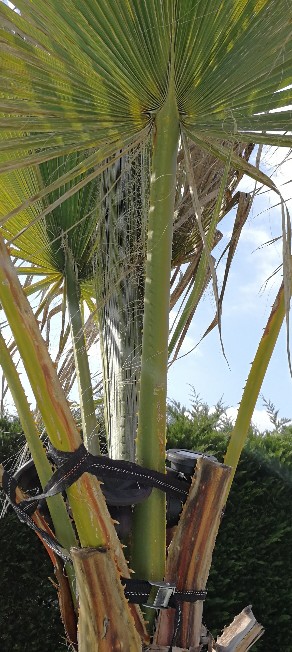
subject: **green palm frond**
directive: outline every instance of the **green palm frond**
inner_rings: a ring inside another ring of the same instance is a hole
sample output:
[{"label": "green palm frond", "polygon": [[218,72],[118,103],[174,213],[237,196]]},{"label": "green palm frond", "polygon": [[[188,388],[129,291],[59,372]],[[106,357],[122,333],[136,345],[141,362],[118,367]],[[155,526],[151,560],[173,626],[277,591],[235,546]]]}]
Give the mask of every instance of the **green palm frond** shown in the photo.
[{"label": "green palm frond", "polygon": [[[34,206],[29,206],[23,211],[8,220],[2,227],[2,231],[8,241],[12,241],[16,247],[15,254],[18,258],[30,263],[34,268],[33,273],[50,274],[58,272],[63,276],[65,268],[65,247],[69,247],[78,265],[79,281],[85,280],[93,276],[92,258],[88,255],[92,248],[92,241],[96,227],[96,185],[92,183],[87,185],[53,210],[45,218],[39,218]],[[79,158],[79,153],[74,153],[67,157],[58,158],[41,164],[38,168],[31,167],[25,170],[17,170],[5,175],[5,207],[9,207],[11,211],[17,205],[18,197],[29,199],[31,179],[35,190],[40,192],[52,182],[74,167]],[[47,203],[52,205],[63,193],[66,187],[53,192],[38,202],[38,210],[41,215]]]},{"label": "green palm frond", "polygon": [[[53,185],[56,179],[69,173],[79,162],[80,156],[77,151],[67,156],[41,163],[38,167],[30,167],[23,170],[14,170],[6,175],[6,203],[10,205],[12,213],[22,188],[22,201],[26,199],[31,182],[35,192],[43,197],[38,200],[39,215],[36,214],[36,206],[30,203],[23,211],[17,213],[3,224],[2,233],[8,241],[13,242],[13,252],[16,259],[30,263],[31,267],[19,267],[21,273],[28,272],[30,281],[25,288],[27,296],[37,293],[41,293],[35,316],[40,319],[40,329],[46,333],[46,342],[49,347],[51,319],[62,312],[62,323],[59,339],[59,353],[63,348],[65,332],[64,312],[67,308],[69,312],[76,371],[83,424],[84,440],[94,453],[98,451],[97,438],[97,427],[84,331],[84,320],[82,316],[82,305],[84,300],[91,306],[93,297],[93,279],[94,267],[93,260],[96,244],[97,220],[97,187],[95,182],[87,183],[79,191],[72,193],[66,202],[59,201],[72,185],[70,181],[64,186],[56,188],[45,197],[44,189]],[[56,207],[43,216],[48,205]],[[31,278],[39,275],[42,279],[32,283]]]},{"label": "green palm frond", "polygon": [[170,43],[173,47],[177,106],[182,125],[203,139],[241,141],[291,143],[291,135],[285,134],[291,115],[285,108],[291,104],[292,61],[291,18],[286,0],[233,0],[227,3],[217,0],[208,5],[202,0],[166,0],[162,3],[157,0],[134,0],[117,3],[113,0],[69,0],[64,4],[42,0],[18,0],[19,15],[1,2],[1,69],[0,130],[6,134],[5,151],[9,158],[1,162],[1,170],[9,164],[18,167],[32,161],[46,160],[71,152],[80,152],[84,172],[89,171],[98,159],[98,150],[113,145],[116,152],[151,126],[166,97],[169,75]]}]

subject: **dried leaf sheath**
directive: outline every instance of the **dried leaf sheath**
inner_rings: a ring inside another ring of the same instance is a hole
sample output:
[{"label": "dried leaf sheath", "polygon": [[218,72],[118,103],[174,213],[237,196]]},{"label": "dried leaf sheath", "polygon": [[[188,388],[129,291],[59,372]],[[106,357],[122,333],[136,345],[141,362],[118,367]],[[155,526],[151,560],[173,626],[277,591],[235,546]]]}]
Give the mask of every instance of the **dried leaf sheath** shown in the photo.
[{"label": "dried leaf sheath", "polygon": [[[107,548],[92,549],[88,548],[81,549],[73,548],[71,552],[75,569],[80,602],[78,629],[79,652],[136,652],[140,652],[142,645],[141,640],[132,621],[132,627],[129,627],[128,610],[128,604],[110,552]],[[119,595],[119,601],[115,598]]]},{"label": "dried leaf sheath", "polygon": [[[175,584],[179,590],[198,590],[205,589],[211,564],[213,550],[220,523],[221,515],[226,499],[226,491],[231,471],[230,467],[202,458],[198,460],[192,485],[178,525],[169,549],[166,572],[166,581]],[[200,641],[203,603],[199,601],[193,604],[184,601],[182,608],[182,615],[176,643],[182,646],[198,646]],[[167,610],[160,613],[155,639],[156,644],[166,645],[171,643],[174,627],[174,610]]]}]

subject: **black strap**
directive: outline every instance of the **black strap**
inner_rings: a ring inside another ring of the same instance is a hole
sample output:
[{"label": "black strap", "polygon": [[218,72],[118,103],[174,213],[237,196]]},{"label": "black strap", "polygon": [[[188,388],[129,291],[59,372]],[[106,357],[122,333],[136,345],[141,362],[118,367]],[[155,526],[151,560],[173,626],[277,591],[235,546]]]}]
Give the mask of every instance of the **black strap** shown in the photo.
[{"label": "black strap", "polygon": [[[66,562],[72,561],[69,552],[60,545],[56,538],[51,535],[44,530],[38,527],[27,512],[31,507],[27,500],[20,503],[16,503],[16,495],[17,481],[4,469],[2,480],[2,488],[6,494],[12,506],[21,522],[25,523],[32,529],[39,534],[48,546],[59,556]],[[141,604],[146,604],[155,585],[156,584],[143,580],[128,578],[121,578],[124,588],[126,596],[130,603]],[[175,589],[168,601],[166,607],[177,608],[177,605],[183,601],[192,602],[205,599],[207,593],[203,590],[199,591],[178,591]],[[165,587],[164,583],[158,584],[157,587]]]},{"label": "black strap", "polygon": [[[159,587],[159,583],[153,584],[145,580],[134,579],[130,578],[120,578],[124,586],[125,594],[130,604],[131,603],[139,604],[147,606],[147,602],[153,589],[153,585]],[[205,600],[208,591],[200,590],[179,591],[175,588],[167,603],[166,608],[171,608],[176,609],[181,602],[188,602],[192,603]],[[161,587],[168,586],[163,583],[161,583]]]},{"label": "black strap", "polygon": [[160,608],[155,606],[156,599],[153,604],[149,606],[148,601],[151,596],[154,586],[158,591],[162,591],[162,602],[165,595],[167,599],[162,608],[170,608],[175,609],[173,634],[170,646],[168,652],[172,652],[181,625],[182,609],[182,602],[187,602],[194,603],[198,601],[204,601],[207,595],[207,591],[203,590],[192,590],[178,591],[175,587],[163,582],[152,583],[144,580],[120,578],[124,586],[125,595],[129,602],[151,607]]},{"label": "black strap", "polygon": [[52,457],[59,466],[44,489],[44,492],[25,500],[21,505],[35,504],[35,509],[39,501],[46,499],[64,491],[80,478],[81,475],[86,472],[91,474],[102,480],[108,478],[119,479],[123,479],[127,478],[137,484],[137,486],[156,488],[183,501],[186,499],[189,489],[189,483],[175,474],[165,474],[142,467],[132,462],[120,460],[113,460],[105,456],[94,456],[87,451],[83,443],[75,452],[65,452],[59,451],[53,448],[49,451]]},{"label": "black strap", "polygon": [[[175,609],[175,617],[173,637],[168,652],[172,652],[180,626],[181,620],[181,602],[193,602],[205,600],[207,592],[203,590],[191,591],[193,590],[179,591],[165,583],[153,583],[143,580],[122,577],[121,581],[124,587],[125,596],[130,603],[144,605],[146,606],[153,590],[154,586],[157,588],[157,594],[162,591],[162,602],[159,607],[159,600],[155,599],[153,603],[153,608],[171,608]],[[59,471],[63,470],[63,474],[61,478],[54,481],[52,488],[37,496],[31,499],[34,503],[30,504],[30,499],[17,504],[16,501],[16,495],[17,481],[8,472],[4,470],[2,481],[2,487],[19,519],[40,535],[44,542],[60,557],[66,562],[72,562],[69,552],[60,545],[56,538],[37,526],[29,514],[33,506],[33,510],[40,499],[45,498],[58,492],[56,490],[62,483],[65,476],[65,487],[69,486],[79,477],[83,462],[81,457],[80,464],[76,463],[75,457],[75,467],[72,469],[72,457],[69,461],[71,465],[67,471],[69,475],[64,474],[64,467],[66,463],[54,474],[55,478]],[[70,484],[67,484],[68,477],[70,477]]]},{"label": "black strap", "polygon": [[[59,467],[54,473],[45,487],[43,492],[28,498],[17,504],[15,498],[16,481],[8,472],[4,471],[2,486],[9,500],[19,519],[40,535],[49,547],[65,561],[70,560],[69,552],[61,546],[55,538],[37,526],[31,517],[40,502],[46,499],[64,491],[80,478],[83,473],[88,472],[102,480],[106,478],[121,479],[127,478],[135,483],[138,487],[155,487],[177,497],[183,501],[187,498],[189,483],[174,474],[166,475],[140,466],[132,462],[112,460],[105,456],[94,456],[88,452],[83,443],[75,452],[64,452],[51,447],[50,455]],[[131,486],[131,496],[133,492],[133,486]]]},{"label": "black strap", "polygon": [[51,535],[41,528],[38,527],[29,514],[30,509],[30,505],[22,506],[24,503],[16,503],[16,492],[17,484],[14,478],[8,472],[4,470],[2,481],[2,487],[20,521],[27,524],[30,528],[40,535],[46,544],[60,557],[66,562],[71,561],[70,555],[68,551],[60,545],[56,538]]}]

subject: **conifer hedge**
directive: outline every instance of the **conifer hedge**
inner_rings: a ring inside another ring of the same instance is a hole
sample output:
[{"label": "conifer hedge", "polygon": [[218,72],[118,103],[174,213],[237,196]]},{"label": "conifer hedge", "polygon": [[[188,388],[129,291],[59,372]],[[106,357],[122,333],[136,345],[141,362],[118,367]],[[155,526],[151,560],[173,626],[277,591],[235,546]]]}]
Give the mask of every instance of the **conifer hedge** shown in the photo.
[{"label": "conifer hedge", "polygon": [[[208,594],[204,607],[204,621],[214,635],[219,634],[223,626],[228,625],[245,606],[252,604],[254,614],[265,629],[265,636],[251,649],[256,652],[272,652],[290,649],[292,625],[292,430],[286,426],[280,434],[276,432],[262,436],[251,431],[247,445],[242,455],[217,538],[211,571],[208,583]],[[198,414],[187,416],[178,410],[176,415],[172,414],[168,427],[168,448],[186,448],[214,454],[222,462],[228,439],[228,423],[225,432],[211,430],[208,418],[198,418]]]},{"label": "conifer hedge", "polygon": [[[0,519],[0,578],[1,596],[0,619],[0,652],[63,652],[67,649],[63,626],[60,619],[56,590],[49,579],[55,580],[52,565],[41,543],[35,534],[25,525],[21,523],[10,507],[4,518]],[[15,456],[25,442],[25,438],[21,434],[21,428],[17,419],[7,417],[0,420],[0,462],[6,461],[5,468],[11,467],[15,461]],[[2,493],[1,502],[5,499]]]},{"label": "conifer hedge", "polygon": [[[274,652],[278,650],[288,650],[292,625],[292,429],[285,426],[280,434],[276,432],[262,436],[251,431],[248,442],[241,459],[218,535],[208,587],[208,595],[204,608],[204,619],[214,636],[248,604],[252,604],[256,618],[265,626],[265,635],[253,649],[256,652]],[[10,512],[0,523],[0,583],[1,589],[0,636],[2,652],[58,652],[66,649],[63,630],[59,615],[55,589],[47,577],[53,577],[52,566],[37,537]],[[223,462],[231,424],[224,420],[219,408],[211,417],[206,406],[188,414],[176,407],[170,410],[168,429],[168,448],[185,448],[211,453]],[[0,421],[0,461],[14,454],[20,447],[18,420],[5,420]]]}]

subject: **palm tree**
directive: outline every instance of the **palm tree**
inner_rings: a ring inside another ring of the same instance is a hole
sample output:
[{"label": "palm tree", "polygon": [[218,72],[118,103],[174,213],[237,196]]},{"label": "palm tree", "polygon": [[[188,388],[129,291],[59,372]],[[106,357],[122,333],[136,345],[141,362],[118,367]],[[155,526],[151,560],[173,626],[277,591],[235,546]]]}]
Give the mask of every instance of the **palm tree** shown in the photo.
[{"label": "palm tree", "polygon": [[[164,472],[165,462],[166,382],[168,355],[168,323],[174,212],[178,150],[182,141],[193,210],[203,245],[194,290],[180,326],[182,332],[205,283],[207,266],[211,267],[214,288],[217,292],[210,254],[221,209],[230,165],[275,188],[265,175],[248,164],[235,150],[237,143],[251,142],[284,145],[291,144],[291,136],[285,133],[287,118],[286,106],[291,102],[291,43],[286,2],[269,0],[226,3],[214,0],[210,10],[199,0],[136,1],[117,3],[105,1],[67,0],[65,7],[53,2],[18,0],[19,14],[2,4],[0,10],[2,21],[2,67],[0,129],[4,135],[0,169],[7,173],[78,152],[77,163],[3,218],[7,221],[30,205],[36,208],[44,197],[48,204],[38,214],[44,216],[104,172],[112,162],[150,141],[151,173],[149,180],[149,209],[147,225],[147,251],[137,448],[137,459],[140,464]],[[165,499],[155,489],[148,500],[137,509],[133,559],[139,576],[157,580],[165,576]],[[224,171],[207,235],[202,224],[202,214],[189,151],[189,140],[224,163]],[[57,446],[51,418],[39,392],[41,373],[27,359],[24,347],[25,334],[16,320],[5,284],[10,266],[6,262],[0,296],[32,383],[38,374],[34,389],[49,434]],[[80,524],[80,511],[73,494],[71,501],[81,536],[82,545],[97,545],[105,541],[100,524],[106,521],[95,504],[96,522],[86,509],[82,515],[84,531]],[[80,439],[67,432],[63,422],[63,446],[75,449]],[[290,262],[288,241],[285,259],[285,284],[286,306],[290,295],[288,266]],[[61,195],[52,203],[49,195],[59,189]],[[220,329],[220,303],[217,299],[217,320]],[[114,547],[114,533],[109,529],[108,539]],[[176,332],[175,345],[181,335]]]},{"label": "palm tree", "polygon": [[142,340],[144,283],[149,185],[143,179],[144,172],[149,164],[149,145],[145,147],[139,148],[118,160],[115,164],[103,173],[100,184],[100,212],[98,246],[96,252],[96,302],[102,354],[104,395],[105,405],[105,421],[109,453],[112,458],[135,461],[135,439],[137,427],[139,378]]}]

